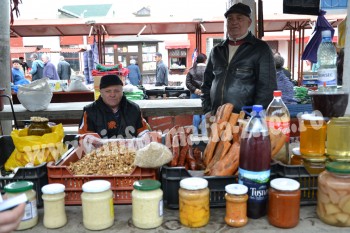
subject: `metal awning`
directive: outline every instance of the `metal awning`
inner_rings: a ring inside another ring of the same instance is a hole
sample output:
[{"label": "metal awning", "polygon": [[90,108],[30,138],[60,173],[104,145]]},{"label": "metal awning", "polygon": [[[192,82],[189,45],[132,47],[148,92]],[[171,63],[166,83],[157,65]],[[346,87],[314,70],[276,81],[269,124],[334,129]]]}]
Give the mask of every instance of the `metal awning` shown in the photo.
[{"label": "metal awning", "polygon": [[31,53],[37,52],[40,49],[36,47],[11,47],[10,49],[10,53],[12,54],[16,54]]},{"label": "metal awning", "polygon": [[188,40],[184,41],[165,41],[165,49],[177,49],[190,48],[190,41]]}]

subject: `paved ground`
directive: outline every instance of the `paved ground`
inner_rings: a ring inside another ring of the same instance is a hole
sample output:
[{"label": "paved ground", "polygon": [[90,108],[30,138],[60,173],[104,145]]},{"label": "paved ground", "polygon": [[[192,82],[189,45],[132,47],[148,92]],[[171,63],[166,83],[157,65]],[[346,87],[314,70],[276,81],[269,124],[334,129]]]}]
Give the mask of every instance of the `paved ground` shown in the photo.
[{"label": "paved ground", "polygon": [[[130,233],[153,232],[163,233],[167,232],[182,233],[192,232],[207,233],[211,233],[215,232],[220,233],[232,232],[247,233],[273,233],[282,232],[305,233],[311,233],[334,232],[341,233],[350,232],[350,228],[343,228],[330,226],[323,223],[318,219],[315,211],[316,207],[314,206],[304,206],[301,208],[300,221],[297,227],[290,229],[284,229],[276,228],[270,225],[269,224],[266,217],[256,220],[250,219],[247,225],[241,228],[233,228],[226,225],[224,221],[225,208],[212,208],[211,211],[210,221],[208,225],[202,228],[188,228],[184,227],[179,223],[177,210],[173,210],[165,209],[164,214],[164,222],[160,227],[150,230],[142,230],[134,227],[131,221],[131,205],[115,205],[115,224],[110,228],[100,232],[113,233],[117,232],[122,233]],[[63,227],[59,229],[53,230],[46,229],[42,224],[43,218],[43,209],[39,209],[39,224],[33,228],[21,232],[25,233],[60,232],[72,232],[76,233],[85,232],[92,232],[85,229],[82,223],[82,214],[81,206],[66,206],[66,211],[68,219],[68,223]]]}]

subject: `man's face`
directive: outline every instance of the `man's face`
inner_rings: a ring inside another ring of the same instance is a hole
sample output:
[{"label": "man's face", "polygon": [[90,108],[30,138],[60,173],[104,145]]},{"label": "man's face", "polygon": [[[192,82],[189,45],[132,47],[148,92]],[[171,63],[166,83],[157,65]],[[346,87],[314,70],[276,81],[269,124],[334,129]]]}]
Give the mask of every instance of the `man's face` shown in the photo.
[{"label": "man's face", "polygon": [[155,58],[156,62],[160,61],[162,58],[163,57],[157,56],[155,54]]},{"label": "man's face", "polygon": [[112,85],[114,86],[109,86],[100,90],[100,93],[103,100],[106,105],[112,108],[117,108],[119,105],[123,95],[123,86],[121,85]]},{"label": "man's face", "polygon": [[14,63],[13,64],[13,68],[18,69],[19,69],[21,65],[19,65],[21,64],[16,62]]},{"label": "man's face", "polygon": [[235,39],[240,37],[247,33],[249,26],[250,28],[251,22],[252,22],[250,18],[244,15],[237,13],[232,13],[227,16],[227,32],[230,38]]},{"label": "man's face", "polygon": [[41,58],[44,63],[46,64],[48,62],[48,58],[44,56]]}]

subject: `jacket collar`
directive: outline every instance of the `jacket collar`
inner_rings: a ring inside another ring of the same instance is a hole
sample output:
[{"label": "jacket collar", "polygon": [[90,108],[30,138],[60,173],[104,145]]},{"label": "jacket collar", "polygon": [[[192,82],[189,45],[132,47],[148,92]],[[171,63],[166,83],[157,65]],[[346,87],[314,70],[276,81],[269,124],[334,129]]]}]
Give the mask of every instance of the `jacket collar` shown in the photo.
[{"label": "jacket collar", "polygon": [[[241,39],[245,41],[245,43],[249,43],[252,44],[256,43],[256,39],[253,34],[249,31],[248,35],[245,38]],[[229,38],[227,38],[222,45],[223,46],[228,46],[229,42]]]}]

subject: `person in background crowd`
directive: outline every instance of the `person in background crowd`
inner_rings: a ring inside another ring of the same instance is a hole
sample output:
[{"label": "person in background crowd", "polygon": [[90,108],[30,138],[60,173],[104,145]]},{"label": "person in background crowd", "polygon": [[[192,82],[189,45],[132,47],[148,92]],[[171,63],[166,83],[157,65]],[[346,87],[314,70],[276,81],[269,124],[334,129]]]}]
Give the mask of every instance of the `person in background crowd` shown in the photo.
[{"label": "person in background crowd", "polygon": [[14,85],[19,85],[28,84],[30,83],[26,78],[25,80],[24,74],[21,68],[21,65],[20,60],[16,59],[12,61],[13,65],[12,70],[12,81]]},{"label": "person in background crowd", "polygon": [[[204,72],[205,72],[207,56],[204,54],[200,53],[197,57],[195,63],[194,61],[193,67],[189,69],[189,71],[186,76],[186,85],[189,90],[190,90],[191,94],[190,98],[195,99],[200,98],[200,97],[202,93],[200,88],[201,88],[203,82]],[[206,134],[205,115],[193,115],[193,127],[194,125],[193,133],[196,137],[198,134],[199,127],[201,130],[201,134],[205,136],[206,136]]]},{"label": "person in background crowd", "polygon": [[60,56],[60,60],[57,67],[57,71],[58,75],[61,80],[70,80],[71,72],[71,65],[66,61],[65,60],[64,56]]},{"label": "person in background crowd", "polygon": [[25,207],[26,205],[27,204],[23,203],[13,208],[13,209],[0,212],[0,233],[9,233],[15,230],[16,230],[20,223],[25,211]]},{"label": "person in background crowd", "polygon": [[241,3],[237,3],[230,7],[224,15],[227,22],[227,30],[228,38],[214,47],[209,56],[206,69],[204,75],[204,81],[201,88],[202,92],[202,107],[204,112],[209,117],[208,113],[215,114],[219,106],[231,102],[234,106],[233,112],[239,113],[243,106],[251,106],[257,104],[262,105],[266,109],[273,98],[273,91],[277,89],[276,72],[272,52],[267,43],[255,37],[248,29],[252,22],[251,15],[251,10],[249,6]]},{"label": "person in background crowd", "polygon": [[155,55],[155,59],[157,63],[156,72],[156,82],[155,86],[167,86],[168,84],[168,70],[167,66],[163,63],[162,58],[162,54],[158,52]]},{"label": "person in background crowd", "polygon": [[34,54],[31,54],[30,58],[32,61],[32,65],[31,69],[29,73],[30,74],[32,75],[32,81],[34,81],[42,78],[43,76],[44,63],[40,60],[39,61],[38,56],[36,53],[32,53]]},{"label": "person in background crowd", "polygon": [[141,75],[140,70],[138,66],[137,64],[136,66],[136,60],[132,59],[130,61],[130,65],[127,67],[129,71],[128,78],[131,84],[135,86],[141,84]]},{"label": "person in background crowd", "polygon": [[91,104],[84,107],[83,115],[79,127],[79,134],[85,134],[83,133],[93,132],[97,133],[102,137],[114,138],[118,137],[129,138],[140,136],[149,131],[148,130],[147,122],[143,119],[140,108],[137,104],[126,99],[125,95],[123,95],[123,83],[117,75],[106,75],[101,78],[100,85],[100,95],[98,99]]},{"label": "person in background crowd", "polygon": [[[291,72],[282,66],[284,66],[284,60],[283,58],[283,63],[281,67],[279,69],[283,71],[286,77],[287,77],[291,80],[292,80],[291,76]],[[277,51],[274,55],[274,56],[277,55],[281,56],[282,55],[278,52]]]},{"label": "person in background crowd", "polygon": [[344,56],[344,48],[341,48],[338,55],[337,60],[337,85],[342,85],[343,83],[343,72]]},{"label": "person in background crowd", "polygon": [[276,68],[277,86],[278,90],[281,90],[282,94],[282,99],[285,104],[294,104],[298,102],[294,99],[294,85],[290,79],[285,75],[283,68],[284,61],[283,57],[278,54],[274,54],[274,59]]},{"label": "person in background crowd", "polygon": [[29,66],[28,65],[24,60],[24,57],[19,57],[19,60],[23,70],[24,74],[27,74]]},{"label": "person in background crowd", "polygon": [[51,80],[60,80],[60,79],[57,72],[56,68],[53,63],[50,62],[50,59],[48,55],[47,54],[43,54],[41,58],[44,63],[43,77],[46,77],[50,79]]}]

